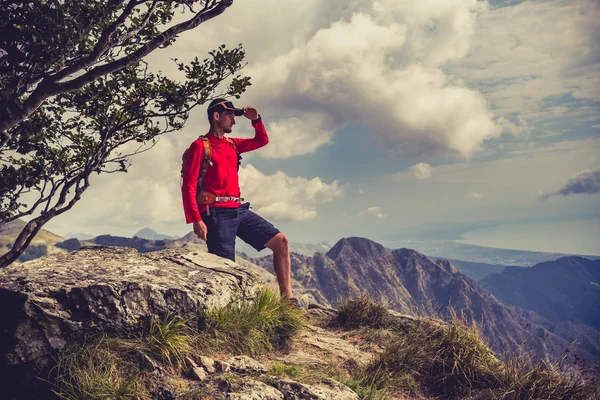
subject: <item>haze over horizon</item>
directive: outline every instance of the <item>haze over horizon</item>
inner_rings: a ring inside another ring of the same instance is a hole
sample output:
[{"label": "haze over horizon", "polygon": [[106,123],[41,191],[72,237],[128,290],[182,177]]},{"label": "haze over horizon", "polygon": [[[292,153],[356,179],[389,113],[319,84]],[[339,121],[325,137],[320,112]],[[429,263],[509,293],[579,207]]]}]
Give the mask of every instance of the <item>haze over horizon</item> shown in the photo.
[{"label": "haze over horizon", "polygon": [[[232,48],[243,43],[249,63],[243,71],[254,83],[235,105],[255,105],[263,118],[270,136],[269,146],[244,156],[240,176],[242,194],[258,213],[271,221],[295,242],[313,243],[360,235],[382,243],[404,240],[459,240],[492,247],[600,255],[600,3],[588,1],[429,1],[415,2],[351,0],[347,1],[290,0],[285,2],[249,0],[236,3],[221,16],[180,37],[175,44],[149,57],[150,68],[177,76],[171,57],[188,61],[223,43]],[[166,235],[186,235],[192,228],[184,222],[179,185],[181,154],[197,136],[208,131],[204,107],[198,107],[183,130],[163,137],[154,149],[134,158],[129,173],[92,176],[92,185],[72,210],[52,220],[45,228],[61,235],[73,232],[130,236],[146,226]],[[239,117],[231,136],[250,136],[252,132],[249,122]]]}]

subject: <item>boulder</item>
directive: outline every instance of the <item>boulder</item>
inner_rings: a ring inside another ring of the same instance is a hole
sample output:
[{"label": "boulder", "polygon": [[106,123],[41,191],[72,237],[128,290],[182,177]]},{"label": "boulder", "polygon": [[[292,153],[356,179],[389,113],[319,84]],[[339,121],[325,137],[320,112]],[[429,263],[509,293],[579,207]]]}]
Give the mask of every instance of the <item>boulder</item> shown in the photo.
[{"label": "boulder", "polygon": [[263,284],[259,275],[251,269],[240,267],[235,263],[210,254],[182,249],[174,249],[142,254],[130,248],[100,246],[67,253],[61,253],[0,269],[0,320],[2,324],[0,331],[0,384],[3,388],[20,380],[14,375],[20,375],[26,370],[39,374],[49,363],[50,357],[70,344],[82,342],[86,334],[102,332],[110,334],[133,335],[152,318],[161,318],[170,313],[190,320],[202,309],[225,305],[234,299],[241,301],[252,299]]}]

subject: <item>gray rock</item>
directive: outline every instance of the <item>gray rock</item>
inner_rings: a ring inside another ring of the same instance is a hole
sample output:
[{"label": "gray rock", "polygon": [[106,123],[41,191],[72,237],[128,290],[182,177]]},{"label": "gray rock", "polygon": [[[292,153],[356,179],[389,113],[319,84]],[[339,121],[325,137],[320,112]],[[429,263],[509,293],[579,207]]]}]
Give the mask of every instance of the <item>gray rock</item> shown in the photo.
[{"label": "gray rock", "polygon": [[207,374],[204,368],[200,367],[192,367],[190,372],[191,372],[192,379],[193,378],[202,381],[206,380],[207,376]]},{"label": "gray rock", "polygon": [[238,356],[232,357],[226,361],[230,366],[232,371],[240,373],[247,373],[258,372],[265,373],[269,369],[259,362],[248,356],[242,355],[244,356]]},{"label": "gray rock", "polygon": [[348,387],[332,379],[327,379],[318,385],[309,385],[286,379],[278,379],[272,383],[284,396],[285,400],[359,400],[358,395]]},{"label": "gray rock", "polygon": [[0,270],[0,320],[2,324],[0,337],[0,386],[15,376],[3,372],[8,368],[26,365],[35,370],[45,366],[52,355],[69,344],[81,342],[86,334],[97,332],[126,334],[138,332],[140,327],[152,318],[173,314],[188,318],[194,317],[200,309],[225,305],[234,299],[241,301],[254,298],[262,283],[258,274],[242,268],[235,263],[207,253],[194,252],[184,249],[175,249],[142,254],[133,249],[116,247],[93,247],[73,252],[56,254]]},{"label": "gray rock", "polygon": [[199,359],[200,364],[204,367],[207,372],[212,374],[216,372],[215,361],[211,358],[204,356],[200,356]]},{"label": "gray rock", "polygon": [[215,363],[216,368],[219,372],[224,373],[229,372],[231,369],[231,367],[229,363],[227,362],[216,360]]},{"label": "gray rock", "polygon": [[251,380],[246,382],[238,389],[234,392],[228,393],[226,399],[229,400],[284,400],[284,396],[280,391],[273,387],[269,386],[262,382]]}]

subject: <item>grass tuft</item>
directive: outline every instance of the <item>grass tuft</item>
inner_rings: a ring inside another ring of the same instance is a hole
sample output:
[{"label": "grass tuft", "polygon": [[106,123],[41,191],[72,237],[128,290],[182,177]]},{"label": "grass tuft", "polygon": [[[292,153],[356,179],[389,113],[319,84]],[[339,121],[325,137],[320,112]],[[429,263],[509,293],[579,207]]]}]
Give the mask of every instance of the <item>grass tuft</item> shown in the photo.
[{"label": "grass tuft", "polygon": [[277,362],[273,362],[270,369],[269,373],[273,375],[280,376],[285,376],[291,378],[297,378],[306,373],[301,367],[295,365],[291,365]]},{"label": "grass tuft", "polygon": [[151,321],[147,332],[139,337],[134,339],[114,338],[105,339],[105,345],[117,353],[135,355],[142,355],[161,364],[180,369],[184,367],[186,363],[185,358],[193,352],[194,336],[194,331],[186,324],[182,318],[178,316],[166,315],[161,322]]},{"label": "grass tuft", "polygon": [[289,346],[294,335],[301,329],[303,314],[300,310],[292,308],[279,295],[267,289],[263,289],[254,301],[240,304],[231,303],[223,308],[204,312],[200,317],[200,331],[199,340],[201,347],[213,351],[225,351],[237,354],[246,354],[255,355],[277,348],[281,348]]},{"label": "grass tuft", "polygon": [[366,295],[361,295],[355,298],[347,300],[340,305],[338,310],[336,319],[334,323],[346,330],[356,329],[362,327],[368,327],[377,329],[390,327],[392,323],[392,319],[390,314],[386,308],[382,303],[374,301]]},{"label": "grass tuft", "polygon": [[63,354],[54,370],[53,391],[60,399],[70,400],[87,399],[150,399],[143,377],[142,373],[136,364],[104,346],[105,342],[101,340],[96,346],[81,346],[73,347]]}]

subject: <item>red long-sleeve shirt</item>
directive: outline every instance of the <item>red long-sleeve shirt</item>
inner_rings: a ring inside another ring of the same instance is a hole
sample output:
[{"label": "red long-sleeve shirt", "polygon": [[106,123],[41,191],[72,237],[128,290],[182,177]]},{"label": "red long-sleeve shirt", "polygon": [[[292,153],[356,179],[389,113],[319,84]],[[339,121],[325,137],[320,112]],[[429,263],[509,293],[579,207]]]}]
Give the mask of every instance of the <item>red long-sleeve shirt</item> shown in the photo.
[{"label": "red long-sleeve shirt", "polygon": [[[240,153],[248,152],[264,146],[268,143],[268,136],[262,120],[262,118],[252,124],[255,130],[255,138],[231,138],[236,144],[236,149],[231,144],[226,138],[220,139],[212,135],[207,135],[211,146],[212,153],[211,160],[213,165],[208,168],[203,180],[204,188],[217,196],[240,197],[240,191],[237,167],[238,161],[236,151]],[[198,206],[196,198],[197,191],[198,177],[204,156],[204,147],[202,139],[197,139],[190,147],[184,167],[182,192],[183,206],[187,224],[201,221],[200,213],[206,210],[206,206],[202,205]],[[240,202],[232,201],[226,202],[217,202],[211,205],[211,208],[215,207],[234,208],[240,206]]]}]

